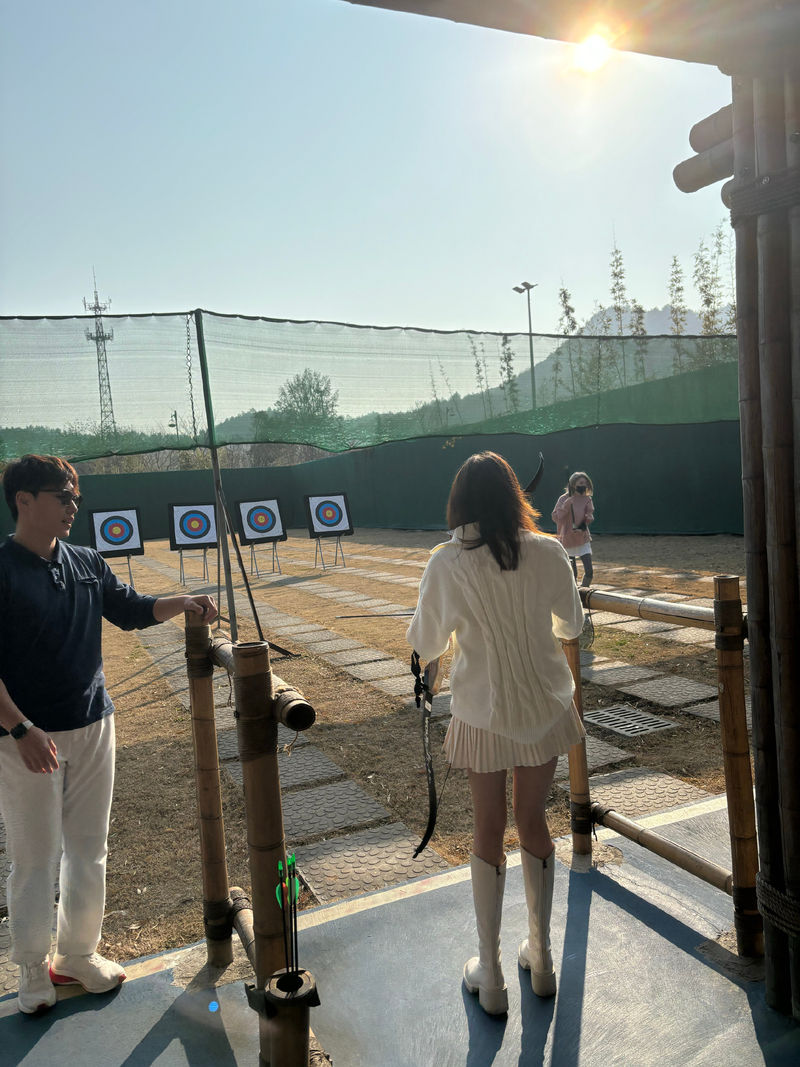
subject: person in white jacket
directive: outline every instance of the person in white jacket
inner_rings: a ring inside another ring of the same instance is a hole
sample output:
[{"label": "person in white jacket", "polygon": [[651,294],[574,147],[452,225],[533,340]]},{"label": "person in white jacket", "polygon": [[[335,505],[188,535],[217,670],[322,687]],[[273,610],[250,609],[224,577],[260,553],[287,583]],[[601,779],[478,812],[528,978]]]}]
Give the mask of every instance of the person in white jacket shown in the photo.
[{"label": "person in white jacket", "polygon": [[471,456],[456,473],[447,504],[447,521],[453,539],[434,550],[421,579],[418,605],[406,638],[426,663],[444,654],[454,634],[455,652],[450,674],[452,717],[443,746],[450,765],[468,770],[474,810],[474,838],[470,866],[480,954],[466,962],[463,982],[489,1014],[504,1014],[509,1004],[501,965],[500,930],[506,867],[505,847],[507,770],[513,769],[513,809],[519,836],[530,933],[519,947],[518,962],[531,972],[532,990],[539,996],[553,996],[556,986],[549,937],[554,880],[554,848],[544,812],[558,757],[585,735],[573,701],[574,682],[558,639],[573,639],[583,631],[583,611],[567,555],[557,538],[538,532],[538,513],[530,506],[510,465],[498,454],[486,452]]}]

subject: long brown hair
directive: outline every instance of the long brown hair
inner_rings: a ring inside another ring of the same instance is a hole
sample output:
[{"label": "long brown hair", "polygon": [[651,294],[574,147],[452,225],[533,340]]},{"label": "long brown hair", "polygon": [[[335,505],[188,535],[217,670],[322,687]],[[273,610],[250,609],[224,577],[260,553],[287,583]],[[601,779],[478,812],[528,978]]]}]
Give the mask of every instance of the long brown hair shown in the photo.
[{"label": "long brown hair", "polygon": [[478,538],[465,543],[468,549],[474,549],[486,544],[502,570],[516,570],[519,560],[521,530],[539,531],[536,522],[540,515],[528,501],[513,470],[505,459],[496,453],[488,451],[475,454],[465,461],[454,478],[447,503],[447,522],[450,530],[469,523],[477,523],[479,532]]}]

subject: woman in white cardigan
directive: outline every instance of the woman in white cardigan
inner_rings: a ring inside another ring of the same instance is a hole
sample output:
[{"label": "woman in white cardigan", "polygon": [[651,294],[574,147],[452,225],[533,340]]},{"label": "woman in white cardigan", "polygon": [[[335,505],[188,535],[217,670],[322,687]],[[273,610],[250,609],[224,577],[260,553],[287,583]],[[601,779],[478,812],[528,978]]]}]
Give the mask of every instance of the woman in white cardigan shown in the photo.
[{"label": "woman in white cardigan", "polygon": [[548,938],[554,881],[554,847],[546,821],[545,804],[553,779],[557,758],[585,734],[573,702],[574,683],[558,639],[577,638],[583,627],[583,613],[568,557],[556,538],[538,532],[537,514],[528,503],[512,469],[501,456],[488,451],[469,457],[455,476],[447,506],[447,520],[453,538],[433,551],[421,580],[418,606],[406,637],[425,662],[441,657],[455,636],[455,653],[450,674],[452,719],[443,745],[451,766],[468,770],[474,810],[474,841],[470,865],[480,953],[465,964],[463,982],[489,1014],[504,1014],[509,1004],[501,966],[500,929],[506,867],[504,846],[507,770],[513,769],[513,808],[520,841],[530,936],[519,947],[518,962],[531,972],[532,989],[540,996],[552,996],[557,988]]}]

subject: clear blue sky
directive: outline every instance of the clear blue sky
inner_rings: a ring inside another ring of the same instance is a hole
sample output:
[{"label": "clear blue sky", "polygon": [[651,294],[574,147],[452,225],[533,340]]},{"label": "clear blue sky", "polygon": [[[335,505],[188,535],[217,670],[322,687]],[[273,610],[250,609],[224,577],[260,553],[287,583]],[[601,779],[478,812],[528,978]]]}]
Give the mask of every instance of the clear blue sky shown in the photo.
[{"label": "clear blue sky", "polygon": [[580,319],[608,296],[608,261],[614,238],[624,254],[629,292],[647,307],[666,303],[670,261],[677,254],[689,275],[695,247],[725,215],[717,187],[687,197],[673,186],[671,168],[688,154],[691,124],[730,101],[730,82],[715,68],[618,53],[594,76],[571,70],[569,45],[351,5],[340,0],[139,0],[134,4],[52,0],[3,1],[0,41],[0,314],[78,314],[90,293],[94,265],[101,299],[111,295],[113,313],[180,310],[201,306],[222,312],[454,329],[524,330],[527,324],[524,300],[511,286],[524,279],[535,282],[534,330],[556,330],[559,286],[570,288]]}]

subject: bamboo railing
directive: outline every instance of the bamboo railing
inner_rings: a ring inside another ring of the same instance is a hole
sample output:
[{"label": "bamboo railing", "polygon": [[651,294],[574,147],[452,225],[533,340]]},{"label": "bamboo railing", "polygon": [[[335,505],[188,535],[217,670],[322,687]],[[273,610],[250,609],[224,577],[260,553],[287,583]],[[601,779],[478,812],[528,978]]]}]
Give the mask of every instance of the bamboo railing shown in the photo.
[{"label": "bamboo railing", "polygon": [[[608,808],[591,802],[584,741],[569,752],[573,850],[579,854],[591,854],[591,823],[601,823],[732,896],[738,953],[743,956],[760,956],[763,952],[762,924],[755,899],[758,862],[753,791],[745,707],[743,647],[747,626],[742,613],[738,576],[716,576],[714,609],[590,589],[580,589],[583,606],[651,620],[664,621],[715,631],[721,734],[732,857],[732,872],[667,839]],[[582,702],[578,640],[562,643],[576,684],[575,702],[582,717]]]},{"label": "bamboo railing", "polygon": [[[268,1067],[306,1067],[309,1056],[309,1008],[318,1003],[314,978],[306,971],[285,975],[283,914],[274,897],[279,859],[286,871],[286,853],[277,754],[277,733],[279,721],[293,730],[305,730],[314,723],[315,711],[302,695],[271,672],[267,642],[233,643],[223,638],[211,638],[210,627],[197,615],[186,613],[185,630],[195,755],[203,892],[203,913],[209,964],[222,968],[233,962],[232,933],[235,928],[255,973],[255,982],[246,987],[249,1005],[259,1013],[259,1063]],[[252,902],[239,887],[229,888],[222,809],[219,762],[214,717],[213,672],[215,663],[233,675],[239,752],[243,775]]]}]

